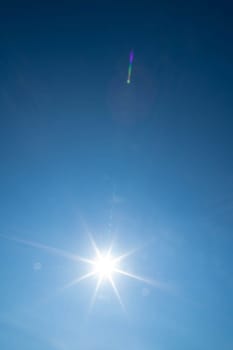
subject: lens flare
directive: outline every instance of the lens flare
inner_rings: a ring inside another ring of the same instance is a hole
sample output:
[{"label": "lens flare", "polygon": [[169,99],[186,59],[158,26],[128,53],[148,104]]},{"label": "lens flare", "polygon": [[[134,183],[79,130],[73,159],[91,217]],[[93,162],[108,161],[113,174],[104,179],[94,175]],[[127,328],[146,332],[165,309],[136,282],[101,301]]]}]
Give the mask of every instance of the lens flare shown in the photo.
[{"label": "lens flare", "polygon": [[132,66],[134,58],[134,53],[132,49],[129,56],[129,62],[128,73],[127,84],[130,84],[131,82]]}]

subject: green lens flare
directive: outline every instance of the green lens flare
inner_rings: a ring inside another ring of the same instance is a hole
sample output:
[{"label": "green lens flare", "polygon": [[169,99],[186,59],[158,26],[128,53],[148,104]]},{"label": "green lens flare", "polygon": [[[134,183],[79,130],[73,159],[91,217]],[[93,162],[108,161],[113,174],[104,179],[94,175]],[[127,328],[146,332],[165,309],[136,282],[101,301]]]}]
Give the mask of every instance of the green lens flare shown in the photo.
[{"label": "green lens flare", "polygon": [[131,80],[132,66],[131,62],[128,69],[128,75],[127,84],[130,84]]},{"label": "green lens flare", "polygon": [[133,50],[131,50],[129,58],[129,62],[128,73],[127,84],[130,84],[131,81],[132,67],[134,57],[134,53]]}]

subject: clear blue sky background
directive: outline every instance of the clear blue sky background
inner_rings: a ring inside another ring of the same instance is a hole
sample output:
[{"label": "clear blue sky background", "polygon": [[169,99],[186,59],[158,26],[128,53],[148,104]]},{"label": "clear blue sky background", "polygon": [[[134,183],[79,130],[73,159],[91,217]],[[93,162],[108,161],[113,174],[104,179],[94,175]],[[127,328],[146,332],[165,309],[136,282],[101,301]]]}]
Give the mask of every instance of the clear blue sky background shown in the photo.
[{"label": "clear blue sky background", "polygon": [[[89,227],[101,247],[105,247],[114,234],[116,254],[138,246],[144,247],[124,263],[129,270],[168,284],[166,288],[156,288],[121,277],[116,281],[127,311],[127,316],[121,309],[110,287],[103,285],[90,315],[88,309],[96,280],[89,280],[58,294],[58,289],[84,272],[86,266],[26,245],[0,237],[0,348],[6,350],[20,349],[27,350],[110,350],[122,349],[145,350],[229,350],[233,348],[232,322],[233,306],[232,256],[233,200],[233,140],[232,135],[233,51],[232,46],[233,38],[232,9],[229,1],[144,2],[78,1],[72,4],[55,5],[32,1],[29,5],[1,4],[0,11],[0,223],[0,235],[38,242],[86,256],[93,256],[85,229]],[[129,53],[132,48],[135,53],[131,85],[126,85]]]}]

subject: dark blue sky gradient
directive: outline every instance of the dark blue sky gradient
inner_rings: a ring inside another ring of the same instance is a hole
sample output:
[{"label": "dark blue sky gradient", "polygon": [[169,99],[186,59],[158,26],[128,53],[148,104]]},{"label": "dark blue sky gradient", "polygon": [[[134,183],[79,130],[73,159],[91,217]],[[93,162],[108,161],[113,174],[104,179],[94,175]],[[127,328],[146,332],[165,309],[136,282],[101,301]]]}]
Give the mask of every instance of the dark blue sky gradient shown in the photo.
[{"label": "dark blue sky gradient", "polygon": [[[128,314],[123,313],[111,289],[104,285],[90,316],[87,310],[96,281],[89,280],[60,294],[56,291],[72,279],[82,274],[86,267],[58,256],[0,237],[0,348],[6,350],[18,349],[97,350],[130,348],[135,350],[232,349],[233,284],[232,280],[233,176],[232,100],[233,86],[233,9],[230,1],[150,2],[78,2],[42,3],[0,5],[0,218],[0,235],[38,242],[86,256],[93,255],[83,226],[88,226],[101,247],[105,247],[114,234],[116,253],[140,246],[144,247],[124,263],[131,270],[167,284],[168,288],[157,289],[125,278],[115,278]],[[131,84],[126,84],[130,49],[135,53]],[[41,268],[37,271],[34,264],[39,262]]]}]

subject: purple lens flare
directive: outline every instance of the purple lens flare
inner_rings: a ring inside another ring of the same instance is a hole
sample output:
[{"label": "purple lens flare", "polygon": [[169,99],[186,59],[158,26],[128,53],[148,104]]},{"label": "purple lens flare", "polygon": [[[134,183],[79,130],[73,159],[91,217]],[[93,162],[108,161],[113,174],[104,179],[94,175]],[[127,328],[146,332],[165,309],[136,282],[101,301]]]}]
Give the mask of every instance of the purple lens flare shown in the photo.
[{"label": "purple lens flare", "polygon": [[132,64],[134,58],[134,54],[133,50],[131,50],[129,60],[130,64]]}]

